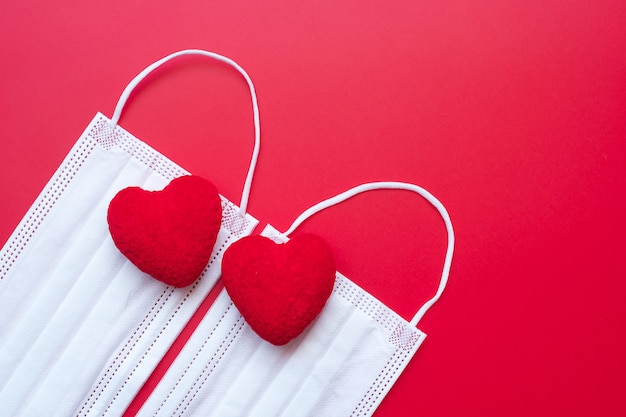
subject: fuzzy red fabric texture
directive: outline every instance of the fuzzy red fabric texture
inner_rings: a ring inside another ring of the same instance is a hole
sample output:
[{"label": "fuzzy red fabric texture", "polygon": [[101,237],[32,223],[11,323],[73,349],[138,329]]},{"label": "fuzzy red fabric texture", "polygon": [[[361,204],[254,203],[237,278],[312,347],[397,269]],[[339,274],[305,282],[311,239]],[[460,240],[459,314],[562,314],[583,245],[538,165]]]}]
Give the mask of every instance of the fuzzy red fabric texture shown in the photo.
[{"label": "fuzzy red fabric texture", "polygon": [[137,187],[129,187],[122,190],[113,198],[109,205],[107,217],[110,233],[117,248],[140,270],[169,285],[183,287],[191,284],[199,277],[209,261],[221,225],[222,213],[221,200],[215,186],[207,180],[197,176],[183,176],[173,180],[162,191],[147,191]]},{"label": "fuzzy red fabric texture", "polygon": [[262,338],[276,345],[284,345],[304,331],[314,320],[322,310],[333,289],[336,270],[331,250],[320,238],[311,234],[300,234],[286,243],[278,244],[264,236],[247,236],[232,244],[224,254],[222,262],[222,277],[225,288],[233,302],[252,329]]}]

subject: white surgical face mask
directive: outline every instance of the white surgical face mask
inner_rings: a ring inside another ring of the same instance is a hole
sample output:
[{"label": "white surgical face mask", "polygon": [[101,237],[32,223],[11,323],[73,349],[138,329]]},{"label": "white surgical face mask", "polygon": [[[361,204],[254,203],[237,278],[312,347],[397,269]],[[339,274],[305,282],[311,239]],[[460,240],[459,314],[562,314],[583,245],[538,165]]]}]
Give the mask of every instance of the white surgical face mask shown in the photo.
[{"label": "white surgical face mask", "polygon": [[[259,144],[258,112],[254,90],[248,75],[231,60],[206,51],[190,50],[170,55],[147,68],[132,81],[121,97],[111,121],[101,114],[96,115],[12,235],[0,253],[0,416],[121,415],[219,277],[221,257],[225,249],[238,238],[250,234],[257,222],[245,212]],[[129,186],[140,186],[148,190],[161,189],[173,178],[184,175],[186,171],[117,125],[123,107],[133,88],[151,71],[172,58],[189,54],[205,55],[233,66],[244,76],[252,93],[255,127],[255,148],[242,199],[241,209],[222,197],[223,221],[209,264],[196,282],[185,288],[169,287],[138,270],[114,246],[107,227],[106,213],[109,202],[118,191]]]},{"label": "white surgical face mask", "polygon": [[441,282],[435,296],[425,304],[409,323],[343,275],[337,273],[334,291],[320,315],[305,332],[284,346],[275,346],[258,337],[240,315],[225,291],[221,293],[188,342],[138,414],[142,416],[213,416],[217,417],[240,416],[371,416],[424,340],[425,334],[416,328],[418,321],[441,295],[447,283],[454,246],[454,235],[450,219],[443,205],[427,191],[412,184],[383,182],[362,185],[321,203],[304,212],[284,235],[268,225],[262,234],[282,243],[303,220],[317,212],[362,192],[377,189],[401,189],[416,192],[432,203],[442,216],[448,233],[448,245]]}]

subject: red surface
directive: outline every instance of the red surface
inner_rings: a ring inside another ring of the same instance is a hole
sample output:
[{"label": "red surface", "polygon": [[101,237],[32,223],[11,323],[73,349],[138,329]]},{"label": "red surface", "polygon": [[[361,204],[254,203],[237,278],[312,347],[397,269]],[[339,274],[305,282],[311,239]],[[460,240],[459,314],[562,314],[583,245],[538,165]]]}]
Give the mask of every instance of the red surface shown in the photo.
[{"label": "red surface", "polygon": [[[149,63],[176,50],[193,47],[217,51],[237,60],[251,75],[257,88],[261,113],[262,149],[249,207],[253,215],[283,231],[305,207],[359,183],[374,180],[403,180],[425,186],[446,204],[456,228],[457,244],[448,291],[419,325],[429,336],[375,416],[432,416],[625,415],[626,241],[626,3],[619,1],[539,1],[356,2],[168,2],[164,1],[52,2],[25,1],[0,3],[0,127],[3,131],[0,158],[0,241],[5,241],[97,110],[110,116],[124,85]],[[185,58],[158,71],[134,96],[120,124],[190,171],[210,179],[225,196],[238,203],[252,147],[251,111],[246,86],[234,71],[201,58]],[[445,229],[433,209],[413,195],[399,191],[362,195],[307,222],[301,229],[321,235],[334,249],[339,269],[408,319],[434,291],[445,248]]]}]

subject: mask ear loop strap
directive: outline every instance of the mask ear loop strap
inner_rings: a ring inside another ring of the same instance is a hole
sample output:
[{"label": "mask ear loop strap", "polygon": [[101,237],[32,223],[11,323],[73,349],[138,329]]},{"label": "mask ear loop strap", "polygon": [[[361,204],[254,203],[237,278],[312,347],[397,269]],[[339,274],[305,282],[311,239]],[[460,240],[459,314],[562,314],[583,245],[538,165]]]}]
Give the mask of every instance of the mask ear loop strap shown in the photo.
[{"label": "mask ear loop strap", "polygon": [[149,74],[157,68],[169,61],[180,56],[187,55],[199,55],[206,56],[227,64],[237,70],[244,78],[249,88],[252,102],[255,140],[253,152],[250,164],[244,185],[240,205],[240,212],[242,216],[246,214],[252,181],[259,154],[260,144],[260,122],[258,104],[255,89],[251,79],[244,69],[231,59],[216,53],[203,50],[194,49],[190,49],[173,53],[157,61],[146,68],[135,77],[127,86],[122,93],[115,108],[113,116],[111,120],[111,127],[115,128],[119,121],[123,109],[134,88]]},{"label": "mask ear loop strap", "polygon": [[384,189],[398,189],[412,191],[420,195],[433,205],[437,210],[443,219],[447,232],[448,243],[440,282],[436,294],[421,307],[409,323],[416,326],[425,314],[440,298],[447,284],[454,250],[454,233],[452,223],[449,215],[443,204],[435,197],[425,189],[414,184],[399,182],[375,182],[360,185],[342,193],[321,202],[309,208],[300,215],[283,235],[288,236],[307,219],[313,215],[325,209],[342,202],[358,194],[369,191]]}]

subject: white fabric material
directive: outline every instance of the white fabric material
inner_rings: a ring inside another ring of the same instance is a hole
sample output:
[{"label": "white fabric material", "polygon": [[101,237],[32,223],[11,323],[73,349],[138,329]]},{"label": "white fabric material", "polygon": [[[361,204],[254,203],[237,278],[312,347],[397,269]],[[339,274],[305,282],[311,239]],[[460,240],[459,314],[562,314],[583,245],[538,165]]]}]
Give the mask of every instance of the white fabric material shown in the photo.
[{"label": "white fabric material", "polygon": [[[344,276],[337,273],[334,290],[321,314],[305,332],[285,346],[274,346],[259,338],[245,322],[232,303],[226,292],[222,292],[139,413],[140,417],[157,416],[294,416],[371,416],[424,340],[426,335]],[[262,234],[280,242],[287,238],[269,225]]]},{"label": "white fabric material", "polygon": [[17,416],[120,415],[125,409],[220,275],[221,256],[226,247],[239,237],[250,234],[257,222],[251,216],[241,216],[238,207],[223,198],[223,224],[209,264],[198,281],[186,288],[169,287],[139,271],[116,249],[109,235],[106,214],[109,201],[120,190],[128,186],[139,186],[149,189],[161,189],[173,178],[186,174],[184,170],[118,126],[112,129],[110,120],[98,113],[0,252],[0,412],[0,416]]}]

